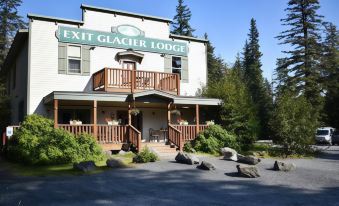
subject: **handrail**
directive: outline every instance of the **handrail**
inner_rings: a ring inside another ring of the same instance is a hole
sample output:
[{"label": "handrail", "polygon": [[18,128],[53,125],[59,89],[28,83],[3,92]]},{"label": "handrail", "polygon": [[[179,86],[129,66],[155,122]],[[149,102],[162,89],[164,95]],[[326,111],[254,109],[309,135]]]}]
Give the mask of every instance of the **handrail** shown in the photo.
[{"label": "handrail", "polygon": [[180,78],[179,74],[153,71],[137,70],[132,70],[117,68],[107,68],[107,67],[103,69],[96,72],[92,75],[93,87],[93,91],[101,91],[124,92],[132,92],[132,93],[136,90],[161,90],[169,92],[175,92],[178,96],[180,93]]},{"label": "handrail", "polygon": [[141,150],[141,132],[137,130],[134,126],[130,125],[128,125],[129,127],[129,139],[132,144],[133,144],[137,147],[137,151],[140,152]]},{"label": "handrail", "polygon": [[185,142],[194,140],[198,135],[200,133],[204,131],[208,126],[209,125],[203,125],[199,124],[199,133],[197,133],[197,125],[193,124],[189,125],[172,125],[173,127],[182,132],[183,137],[183,141]]},{"label": "handrail", "polygon": [[170,124],[168,126],[168,140],[174,144],[179,148],[179,151],[182,151],[183,149],[184,144],[183,141],[183,137],[182,132],[177,129]]}]

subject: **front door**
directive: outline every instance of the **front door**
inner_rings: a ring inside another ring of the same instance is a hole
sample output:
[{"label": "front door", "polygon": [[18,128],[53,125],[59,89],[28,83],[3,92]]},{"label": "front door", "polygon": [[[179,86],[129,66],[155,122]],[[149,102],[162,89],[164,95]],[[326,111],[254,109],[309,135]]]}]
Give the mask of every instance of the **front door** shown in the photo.
[{"label": "front door", "polygon": [[134,70],[136,69],[136,65],[135,62],[128,61],[124,61],[123,64],[123,69]]},{"label": "front door", "polygon": [[142,125],[143,127],[142,122],[143,124],[142,119],[143,119],[142,116],[143,116],[141,110],[140,113],[137,115],[136,116],[132,115],[131,114],[132,119],[131,117],[131,123],[133,127],[134,127],[142,133]]}]

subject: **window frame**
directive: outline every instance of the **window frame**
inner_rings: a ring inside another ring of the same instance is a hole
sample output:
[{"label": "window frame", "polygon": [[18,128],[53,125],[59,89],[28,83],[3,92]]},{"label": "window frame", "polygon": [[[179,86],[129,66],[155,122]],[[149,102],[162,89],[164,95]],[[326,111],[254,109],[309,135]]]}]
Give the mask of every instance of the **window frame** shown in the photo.
[{"label": "window frame", "polygon": [[[179,75],[180,81],[182,77],[181,78],[182,74],[182,58],[181,56],[170,56],[172,57],[171,60],[171,69],[172,71],[171,72]],[[180,59],[181,67],[179,68],[177,68],[173,67],[173,58],[179,58]],[[176,70],[180,70],[180,73],[173,72],[174,68]]]},{"label": "window frame", "polygon": [[[83,74],[82,63],[83,54],[82,53],[82,45],[72,44],[67,44],[66,52],[67,56],[66,55],[67,59],[67,74],[74,75],[81,75]],[[74,72],[70,72],[69,69],[70,69],[69,66],[69,62],[70,58],[72,60],[80,60],[80,72],[78,73]],[[68,48],[71,46],[76,47],[80,47],[80,58],[74,57],[70,57],[68,54]]]}]

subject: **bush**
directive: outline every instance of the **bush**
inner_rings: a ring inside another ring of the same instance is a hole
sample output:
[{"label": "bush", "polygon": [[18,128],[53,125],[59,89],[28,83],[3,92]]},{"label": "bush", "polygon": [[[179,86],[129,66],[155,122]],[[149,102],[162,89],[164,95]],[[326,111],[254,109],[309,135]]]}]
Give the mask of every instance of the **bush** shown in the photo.
[{"label": "bush", "polygon": [[218,125],[211,125],[203,132],[198,135],[198,136],[192,143],[193,148],[197,151],[213,154],[218,154],[220,153],[220,149],[224,147],[229,147],[234,149],[238,149],[239,147],[237,143],[236,138],[235,136],[230,134],[220,126]]},{"label": "bush", "polygon": [[317,120],[317,114],[312,107],[303,96],[296,97],[292,94],[287,93],[280,96],[277,99],[272,121],[271,122],[272,131],[274,131],[274,141],[282,146],[282,150],[285,156],[292,155],[303,155],[312,152],[310,146],[314,141],[314,137],[316,128],[318,123]]},{"label": "bush", "polygon": [[104,157],[101,147],[98,145],[95,139],[92,135],[86,134],[82,134],[78,136],[80,137],[75,138],[79,146],[79,155],[80,161],[88,161],[92,160],[93,161],[102,160]]},{"label": "bush", "polygon": [[15,133],[8,143],[7,153],[9,158],[13,160],[30,164],[57,164],[70,163],[88,160],[96,160],[102,158],[101,149],[90,135],[81,135],[77,139],[73,134],[61,129],[53,129],[53,121],[38,115],[31,115],[26,117],[20,128]]},{"label": "bush", "polygon": [[133,159],[133,162],[137,163],[141,163],[154,162],[158,160],[158,156],[154,153],[150,151],[148,147],[145,147],[142,151],[137,154]]}]

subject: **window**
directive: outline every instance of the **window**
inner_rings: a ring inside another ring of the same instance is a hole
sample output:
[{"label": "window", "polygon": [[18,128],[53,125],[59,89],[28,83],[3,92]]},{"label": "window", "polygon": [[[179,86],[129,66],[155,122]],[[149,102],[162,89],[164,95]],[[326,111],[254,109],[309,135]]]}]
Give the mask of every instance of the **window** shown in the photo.
[{"label": "window", "polygon": [[79,74],[81,73],[81,47],[79,46],[69,45],[68,48],[67,52],[68,56],[68,73],[72,73]]},{"label": "window", "polygon": [[177,57],[173,56],[172,59],[172,73],[176,73],[179,74],[180,80],[181,78],[182,65],[181,62],[181,57]]}]

